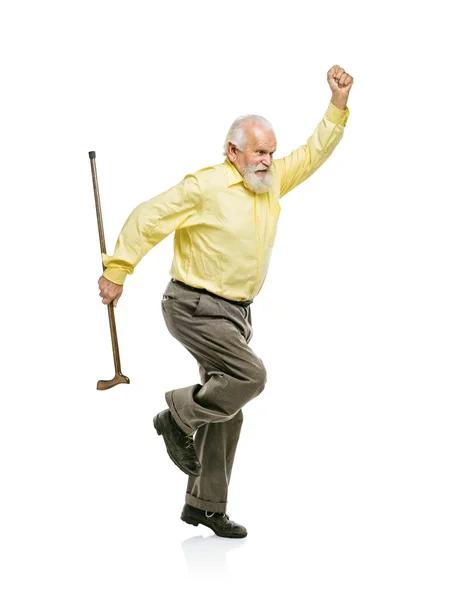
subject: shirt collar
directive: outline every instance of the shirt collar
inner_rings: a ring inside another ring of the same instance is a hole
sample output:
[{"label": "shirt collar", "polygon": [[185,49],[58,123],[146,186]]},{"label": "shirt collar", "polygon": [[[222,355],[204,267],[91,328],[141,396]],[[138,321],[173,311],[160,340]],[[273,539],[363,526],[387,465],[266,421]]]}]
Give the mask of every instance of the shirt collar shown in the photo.
[{"label": "shirt collar", "polygon": [[227,157],[224,162],[227,180],[227,188],[243,181],[243,179],[241,175],[234,165],[230,162]]}]

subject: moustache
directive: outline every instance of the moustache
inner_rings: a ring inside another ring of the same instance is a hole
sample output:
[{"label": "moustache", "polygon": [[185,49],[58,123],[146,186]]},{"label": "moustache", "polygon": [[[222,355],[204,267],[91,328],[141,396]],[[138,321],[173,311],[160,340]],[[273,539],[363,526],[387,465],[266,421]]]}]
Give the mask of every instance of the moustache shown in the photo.
[{"label": "moustache", "polygon": [[267,171],[269,171],[271,167],[253,165],[249,165],[244,169],[248,172]]}]

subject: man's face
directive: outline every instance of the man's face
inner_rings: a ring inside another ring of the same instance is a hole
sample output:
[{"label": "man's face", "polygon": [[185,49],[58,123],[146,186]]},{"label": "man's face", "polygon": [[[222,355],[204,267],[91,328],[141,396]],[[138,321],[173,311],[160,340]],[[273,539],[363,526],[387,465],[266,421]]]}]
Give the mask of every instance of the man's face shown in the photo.
[{"label": "man's face", "polygon": [[247,186],[250,190],[259,193],[264,193],[271,188],[273,180],[272,175],[272,167],[273,155],[276,150],[277,144],[276,138],[272,130],[267,130],[258,124],[246,123],[244,128],[246,143],[242,150],[237,149],[233,144],[229,144],[228,153],[228,157],[242,175]]}]

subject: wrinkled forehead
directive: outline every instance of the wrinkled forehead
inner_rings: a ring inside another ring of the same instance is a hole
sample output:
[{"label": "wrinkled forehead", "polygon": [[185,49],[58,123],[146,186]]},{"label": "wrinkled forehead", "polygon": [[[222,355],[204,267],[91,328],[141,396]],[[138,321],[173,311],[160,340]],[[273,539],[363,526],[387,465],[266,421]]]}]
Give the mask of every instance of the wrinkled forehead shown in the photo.
[{"label": "wrinkled forehead", "polygon": [[253,148],[264,147],[270,151],[273,151],[276,147],[277,141],[273,130],[269,130],[258,123],[250,123],[250,122],[244,125],[247,146]]}]

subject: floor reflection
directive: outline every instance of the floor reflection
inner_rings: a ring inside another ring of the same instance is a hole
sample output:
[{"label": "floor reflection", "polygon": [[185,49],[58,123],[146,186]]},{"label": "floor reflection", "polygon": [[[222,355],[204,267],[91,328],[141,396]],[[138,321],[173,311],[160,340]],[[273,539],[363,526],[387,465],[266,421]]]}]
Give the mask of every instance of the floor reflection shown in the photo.
[{"label": "floor reflection", "polygon": [[236,539],[224,538],[214,535],[210,535],[206,537],[199,535],[184,540],[181,545],[184,553],[190,578],[197,576],[202,577],[204,574],[208,577],[216,576],[221,580],[222,576],[227,576],[228,574],[226,557],[229,551],[243,546],[247,542],[247,538]]}]

